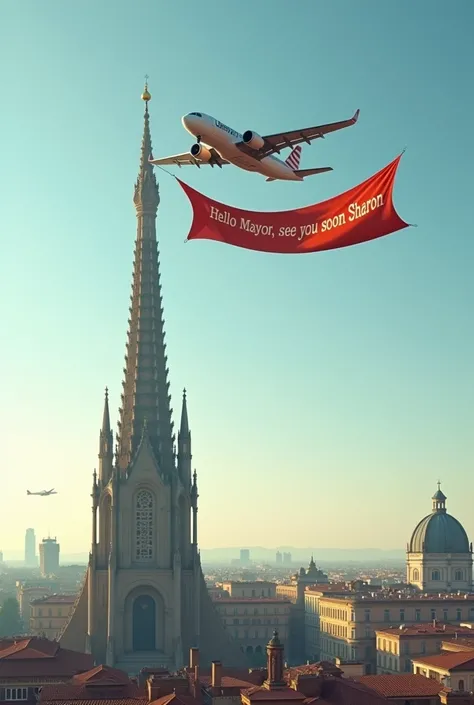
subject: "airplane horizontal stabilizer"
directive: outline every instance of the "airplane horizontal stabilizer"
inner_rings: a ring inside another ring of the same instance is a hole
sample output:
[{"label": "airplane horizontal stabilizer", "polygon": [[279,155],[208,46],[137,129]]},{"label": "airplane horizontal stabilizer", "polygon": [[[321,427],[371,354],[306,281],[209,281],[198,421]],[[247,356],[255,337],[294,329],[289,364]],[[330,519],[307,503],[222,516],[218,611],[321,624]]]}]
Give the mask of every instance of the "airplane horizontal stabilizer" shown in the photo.
[{"label": "airplane horizontal stabilizer", "polygon": [[312,175],[323,173],[330,171],[334,170],[333,169],[332,167],[324,167],[320,168],[304,169],[294,171],[295,174],[304,179],[306,177]]}]

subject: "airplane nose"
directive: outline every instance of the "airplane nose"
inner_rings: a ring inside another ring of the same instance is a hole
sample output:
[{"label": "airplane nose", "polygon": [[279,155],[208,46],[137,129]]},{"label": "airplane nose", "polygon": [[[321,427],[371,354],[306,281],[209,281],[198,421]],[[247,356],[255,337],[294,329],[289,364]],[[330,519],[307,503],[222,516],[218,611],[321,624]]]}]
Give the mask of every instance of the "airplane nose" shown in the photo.
[{"label": "airplane nose", "polygon": [[189,116],[188,114],[182,117],[182,123],[185,129],[186,128],[189,126]]}]

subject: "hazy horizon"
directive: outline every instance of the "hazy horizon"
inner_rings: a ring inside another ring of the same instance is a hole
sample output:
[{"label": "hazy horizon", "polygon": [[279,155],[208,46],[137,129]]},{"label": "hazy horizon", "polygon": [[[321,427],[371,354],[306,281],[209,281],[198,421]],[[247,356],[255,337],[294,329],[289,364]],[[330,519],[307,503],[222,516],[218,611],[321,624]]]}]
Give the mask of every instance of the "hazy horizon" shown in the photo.
[{"label": "hazy horizon", "polygon": [[[113,10],[96,2],[69,3],[4,0],[1,11],[4,32],[0,50],[2,86],[0,256],[0,312],[7,341],[2,347],[3,378],[1,419],[3,455],[0,550],[23,551],[25,529],[34,524],[38,541],[51,532],[65,554],[88,552],[91,540],[91,485],[97,454],[105,385],[109,387],[112,421],[115,429],[122,384],[136,219],[132,201],[143,127],[142,76],[149,73],[151,128],[155,156],[189,150],[192,141],[181,126],[181,115],[201,109],[242,132],[253,128],[263,135],[348,118],[360,107],[359,124],[303,148],[301,168],[330,165],[335,171],[296,184],[272,182],[236,169],[181,169],[178,176],[214,199],[252,210],[292,209],[329,198],[372,175],[407,147],[398,171],[393,200],[401,217],[419,226],[359,247],[299,257],[267,255],[203,241],[184,244],[192,216],[185,196],[172,178],[158,171],[161,199],[157,220],[174,424],[179,422],[182,387],[187,387],[193,459],[199,477],[199,545],[271,543],[404,549],[417,522],[429,512],[438,478],[447,497],[447,508],[474,537],[469,488],[473,453],[474,400],[472,304],[474,297],[471,189],[474,141],[471,123],[473,99],[467,87],[474,68],[470,32],[474,22],[474,2],[459,0],[455,11],[442,1],[380,3],[375,0],[334,0],[320,8],[310,0],[292,4],[275,0],[271,6],[242,0],[229,25],[227,6],[214,0],[202,0],[195,18],[195,2],[166,3],[116,1]],[[25,490],[58,489],[55,497],[27,497]],[[290,16],[295,50],[287,48]]]}]

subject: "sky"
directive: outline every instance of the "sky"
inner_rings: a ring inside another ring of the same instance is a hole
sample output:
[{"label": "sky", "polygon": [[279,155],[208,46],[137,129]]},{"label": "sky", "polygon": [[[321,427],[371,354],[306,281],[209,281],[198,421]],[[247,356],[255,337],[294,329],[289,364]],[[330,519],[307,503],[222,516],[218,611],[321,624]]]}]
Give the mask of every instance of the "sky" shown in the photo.
[{"label": "sky", "polygon": [[[25,527],[34,526],[38,536],[56,535],[64,552],[88,552],[91,538],[91,481],[97,457],[104,388],[108,384],[114,425],[120,401],[136,221],[132,200],[143,127],[142,87],[148,73],[154,155],[161,156],[189,150],[192,141],[181,125],[181,116],[192,110],[210,114],[236,129],[268,134],[348,118],[360,107],[359,124],[303,148],[301,168],[330,165],[335,170],[300,183],[266,183],[263,177],[234,169],[181,169],[179,176],[211,198],[249,210],[279,210],[305,206],[340,193],[372,175],[406,148],[397,175],[393,201],[402,218],[418,226],[354,248],[292,257],[247,251],[208,241],[186,241],[192,209],[174,178],[158,172],[161,200],[157,222],[174,415],[179,420],[182,387],[186,386],[200,496],[200,543],[202,547],[265,545],[404,548],[417,521],[429,512],[439,478],[449,509],[474,537],[471,495],[474,448],[472,165],[474,158],[472,76],[474,71],[473,0],[442,1],[314,0],[224,3],[219,1],[87,0],[2,0],[0,7],[0,203],[1,427],[0,551],[22,551]],[[58,489],[54,498],[27,498],[25,490]]]}]

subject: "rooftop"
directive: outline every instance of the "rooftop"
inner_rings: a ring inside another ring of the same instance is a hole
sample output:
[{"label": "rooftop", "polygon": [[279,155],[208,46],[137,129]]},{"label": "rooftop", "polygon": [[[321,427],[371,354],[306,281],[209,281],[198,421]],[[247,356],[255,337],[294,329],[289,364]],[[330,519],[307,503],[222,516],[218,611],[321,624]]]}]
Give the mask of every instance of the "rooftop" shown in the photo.
[{"label": "rooftop", "polygon": [[409,625],[408,626],[402,625],[398,627],[391,627],[384,629],[380,629],[376,630],[376,634],[385,635],[393,637],[407,637],[425,635],[453,635],[457,634],[470,635],[474,640],[474,630],[467,627],[461,627],[457,625],[436,622],[436,624],[430,623],[424,623]]},{"label": "rooftop", "polygon": [[452,645],[463,651],[474,650],[474,632],[470,637],[466,636],[453,638],[443,639],[442,644],[442,650],[445,650],[447,647],[449,650]]},{"label": "rooftop", "polygon": [[34,605],[47,604],[74,604],[78,598],[76,594],[69,595],[61,594],[53,594],[41,598],[37,598],[30,603]]},{"label": "rooftop", "polygon": [[407,601],[412,603],[421,602],[425,602],[454,601],[458,602],[467,601],[474,601],[474,593],[449,593],[427,594],[407,593],[409,594],[395,592],[391,593],[380,593],[370,592],[365,594],[357,593],[348,593],[347,595],[331,596],[324,596],[323,599],[331,601],[335,603],[357,603],[362,604],[381,603],[398,603]]},{"label": "rooftop", "polygon": [[217,595],[212,595],[212,599],[214,603],[229,603],[233,604],[238,603],[253,603],[259,604],[276,603],[280,604],[284,603],[289,605],[290,601],[286,598],[282,597],[281,598],[259,597],[221,597]]},{"label": "rooftop", "polygon": [[393,675],[366,675],[358,677],[355,680],[384,698],[412,698],[428,696],[436,697],[444,687],[441,683],[418,674],[401,674]]},{"label": "rooftop", "polygon": [[79,672],[88,671],[93,665],[93,660],[90,655],[61,648],[57,642],[37,637],[16,637],[18,638],[0,639],[0,681],[13,678],[70,678]]},{"label": "rooftop", "polygon": [[84,705],[105,705],[138,705],[147,703],[148,699],[135,683],[132,683],[125,672],[105,666],[98,666],[73,677],[69,683],[55,684],[48,684],[41,689],[40,704],[51,703],[55,705],[66,704],[79,700]]},{"label": "rooftop", "polygon": [[436,668],[448,671],[455,670],[463,670],[470,671],[474,670],[474,649],[473,651],[455,652],[449,652],[427,657],[420,657],[414,658],[415,662],[434,668]]}]

